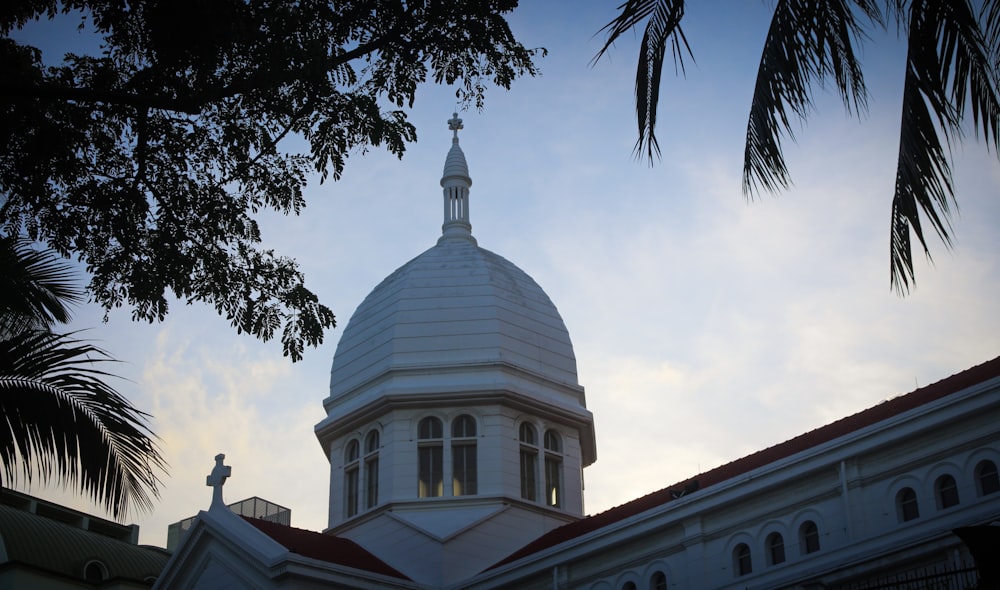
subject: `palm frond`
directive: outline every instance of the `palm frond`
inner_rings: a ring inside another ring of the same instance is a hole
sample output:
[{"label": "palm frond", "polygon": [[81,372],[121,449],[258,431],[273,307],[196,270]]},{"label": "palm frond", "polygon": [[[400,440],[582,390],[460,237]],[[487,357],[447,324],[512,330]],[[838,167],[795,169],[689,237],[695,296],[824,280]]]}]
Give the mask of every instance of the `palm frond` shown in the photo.
[{"label": "palm frond", "polygon": [[35,328],[50,328],[56,323],[67,323],[71,318],[69,305],[83,300],[83,294],[76,286],[72,269],[67,262],[50,250],[33,250],[28,239],[12,236],[0,236],[0,335],[16,333],[22,329]]},{"label": "palm frond", "polygon": [[948,147],[962,136],[962,126],[967,108],[971,108],[973,129],[996,149],[1000,146],[1000,102],[997,95],[997,71],[993,66],[986,35],[968,3],[963,1],[914,0],[910,5],[906,64],[897,169],[891,217],[890,260],[890,284],[900,295],[908,292],[915,279],[909,233],[912,229],[929,260],[930,252],[921,223],[922,212],[946,247],[951,247],[950,211],[955,201]]},{"label": "palm frond", "polygon": [[773,192],[790,186],[790,178],[781,147],[781,136],[786,135],[793,140],[792,114],[800,121],[804,120],[813,106],[812,86],[832,77],[848,112],[859,112],[867,108],[867,93],[860,65],[854,50],[854,41],[864,37],[864,32],[856,17],[852,4],[867,18],[882,23],[882,15],[873,0],[778,0],[760,61],[747,127],[743,179],[743,194],[751,197],[761,189]]},{"label": "palm frond", "polygon": [[600,30],[608,32],[606,42],[593,60],[599,60],[621,36],[646,20],[646,24],[638,56],[635,88],[638,137],[634,150],[637,155],[645,153],[645,157],[651,162],[661,154],[655,134],[663,63],[668,42],[672,50],[675,67],[682,74],[684,70],[684,53],[693,58],[691,50],[680,24],[684,14],[684,0],[628,0],[618,7],[619,15]]},{"label": "palm frond", "polygon": [[45,330],[30,330],[0,341],[0,410],[4,419],[0,426],[0,458],[3,462],[0,483],[7,485],[20,477],[29,483],[36,477],[46,482],[54,478],[78,487],[117,518],[124,517],[130,509],[151,510],[153,498],[158,496],[159,472],[164,471],[165,463],[146,424],[147,415],[136,409],[104,381],[110,374],[97,368],[96,363],[110,360],[103,351],[70,335],[54,334]]},{"label": "palm frond", "polygon": [[980,19],[983,24],[983,32],[989,54],[989,60],[994,72],[994,79],[1000,76],[1000,0],[983,0],[983,4],[980,13]]}]

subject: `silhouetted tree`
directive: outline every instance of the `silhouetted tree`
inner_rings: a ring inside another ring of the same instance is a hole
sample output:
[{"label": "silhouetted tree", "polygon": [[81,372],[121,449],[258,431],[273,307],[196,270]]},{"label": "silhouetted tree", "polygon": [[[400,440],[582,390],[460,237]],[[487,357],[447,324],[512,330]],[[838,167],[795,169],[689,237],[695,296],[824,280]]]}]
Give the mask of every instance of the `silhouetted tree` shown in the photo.
[{"label": "silhouetted tree", "polygon": [[[403,108],[412,106],[418,85],[428,80],[456,85],[459,100],[480,106],[489,83],[508,89],[515,77],[536,74],[532,51],[515,40],[503,15],[516,8],[517,0],[445,1],[354,0],[286,2],[263,0],[138,0],[131,2],[8,0],[0,14],[0,229],[12,235],[23,233],[87,264],[90,295],[107,309],[130,306],[134,319],[161,321],[168,312],[168,297],[209,303],[237,329],[267,341],[280,330],[285,355],[300,360],[305,345],[317,345],[336,318],[307,287],[295,261],[259,247],[261,237],[254,216],[261,208],[297,214],[304,205],[302,190],[310,171],[339,178],[349,155],[382,146],[399,157],[417,135]],[[77,16],[103,47],[99,55],[67,55],[59,66],[45,67],[40,50],[10,38],[32,19],[57,17],[60,12]]]}]

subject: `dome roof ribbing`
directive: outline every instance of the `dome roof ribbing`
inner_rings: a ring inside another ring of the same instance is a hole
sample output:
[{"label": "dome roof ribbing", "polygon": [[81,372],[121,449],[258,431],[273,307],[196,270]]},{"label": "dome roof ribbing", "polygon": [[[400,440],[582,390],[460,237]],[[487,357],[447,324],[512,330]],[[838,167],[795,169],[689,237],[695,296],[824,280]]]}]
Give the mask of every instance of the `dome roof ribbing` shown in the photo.
[{"label": "dome roof ribbing", "polygon": [[560,315],[548,296],[532,278],[505,258],[463,240],[444,240],[396,270],[372,291],[353,314],[342,336],[335,355],[331,375],[331,398],[337,398],[380,377],[394,369],[447,368],[502,363],[559,383],[577,386],[576,362],[568,332]]}]

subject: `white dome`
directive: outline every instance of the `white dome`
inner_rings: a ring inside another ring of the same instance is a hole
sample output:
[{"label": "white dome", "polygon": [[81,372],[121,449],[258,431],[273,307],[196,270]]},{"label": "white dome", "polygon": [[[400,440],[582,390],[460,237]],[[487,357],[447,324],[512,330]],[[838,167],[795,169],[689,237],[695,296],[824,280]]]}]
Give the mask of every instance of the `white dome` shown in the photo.
[{"label": "white dome", "polygon": [[330,401],[366,389],[392,372],[421,372],[425,369],[474,372],[476,367],[500,365],[548,382],[579,389],[575,357],[567,329],[555,306],[537,283],[517,266],[500,256],[477,246],[473,239],[444,239],[388,276],[364,300],[348,322],[335,353],[331,374]]}]

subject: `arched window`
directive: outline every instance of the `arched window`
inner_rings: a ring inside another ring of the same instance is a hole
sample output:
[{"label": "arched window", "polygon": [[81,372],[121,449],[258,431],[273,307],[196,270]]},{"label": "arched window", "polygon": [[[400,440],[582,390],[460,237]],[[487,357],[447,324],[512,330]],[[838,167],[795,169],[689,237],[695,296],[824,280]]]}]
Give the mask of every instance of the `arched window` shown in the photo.
[{"label": "arched window", "polygon": [[733,553],[733,569],[737,576],[742,576],[752,573],[752,563],[750,547],[746,543],[741,543],[734,548]]},{"label": "arched window", "polygon": [[101,562],[97,560],[89,560],[84,567],[84,580],[90,584],[100,584],[106,580],[109,576],[106,566]]},{"label": "arched window", "polygon": [[661,571],[657,571],[652,574],[650,581],[650,590],[667,590],[667,579],[665,574]]},{"label": "arched window", "polygon": [[344,512],[346,517],[352,517],[358,513],[359,484],[359,444],[357,440],[350,440],[346,446],[344,456]]},{"label": "arched window", "polygon": [[980,496],[984,496],[990,494],[1000,491],[1000,478],[996,464],[989,460],[983,460],[977,464],[975,471],[975,475],[977,490]]},{"label": "arched window", "polygon": [[418,497],[422,498],[443,496],[443,428],[441,420],[435,417],[426,417],[419,422],[418,427]]},{"label": "arched window", "polygon": [[556,507],[562,507],[562,443],[559,434],[553,430],[547,430],[544,435],[545,461],[545,498],[546,504]]},{"label": "arched window", "polygon": [[897,493],[896,498],[897,514],[900,522],[910,521],[919,517],[919,511],[918,500],[916,494],[912,488],[907,487],[902,489]]},{"label": "arched window", "polygon": [[637,590],[636,585],[634,582],[629,581],[627,582],[626,582],[622,585],[621,590]]},{"label": "arched window", "polygon": [[766,538],[766,547],[768,559],[768,563],[772,565],[782,564],[785,560],[785,549],[783,537],[780,533],[774,532]]},{"label": "arched window", "polygon": [[368,433],[365,443],[365,508],[370,509],[378,504],[379,478],[379,458],[380,438],[378,430],[373,430]]},{"label": "arched window", "polygon": [[537,498],[538,442],[536,430],[533,425],[527,422],[522,422],[519,427],[520,453],[520,473],[521,497],[534,502]]},{"label": "arched window", "polygon": [[453,492],[453,496],[472,495],[477,494],[477,448],[476,437],[477,433],[475,420],[470,415],[459,415],[452,423],[451,441]]},{"label": "arched window", "polygon": [[820,540],[818,528],[814,521],[809,520],[804,522],[799,528],[800,546],[802,554],[810,554],[820,550]]},{"label": "arched window", "polygon": [[954,477],[946,474],[937,478],[934,485],[936,502],[939,509],[946,509],[958,505],[959,501],[958,488]]}]

